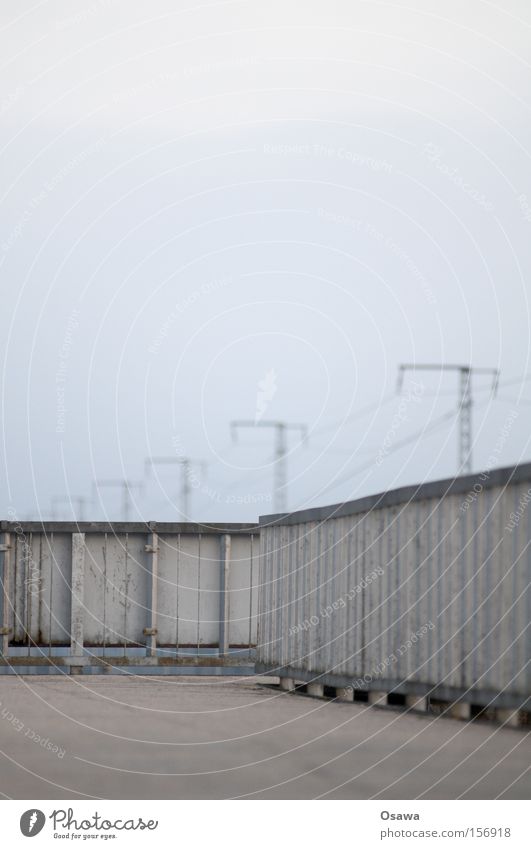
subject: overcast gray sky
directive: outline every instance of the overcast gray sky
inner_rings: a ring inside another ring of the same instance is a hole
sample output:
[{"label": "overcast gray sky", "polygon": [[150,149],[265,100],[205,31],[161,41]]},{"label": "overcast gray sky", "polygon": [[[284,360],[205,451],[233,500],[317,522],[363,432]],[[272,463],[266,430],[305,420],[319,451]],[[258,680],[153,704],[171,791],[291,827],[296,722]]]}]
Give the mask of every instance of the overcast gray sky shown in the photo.
[{"label": "overcast gray sky", "polygon": [[[405,382],[403,398],[392,398],[399,362],[449,362],[501,368],[499,400],[489,399],[489,377],[474,379],[474,468],[528,460],[531,384],[517,379],[531,372],[529,289],[531,217],[530,62],[531,11],[527,2],[401,2],[169,2],[38,2],[33,5],[4,0],[1,11],[1,198],[2,480],[0,512],[48,516],[52,495],[89,495],[95,477],[141,479],[146,455],[190,455],[209,464],[193,485],[191,519],[248,521],[272,510],[274,434],[263,428],[241,432],[238,444],[230,443],[230,419],[272,419],[308,425],[309,439],[303,447],[295,430],[289,435],[289,507],[330,503],[397,486],[457,473],[457,419],[448,420],[416,440],[413,435],[457,406],[457,376],[423,375]],[[166,520],[180,516],[178,468],[166,465],[135,497],[134,517]],[[104,491],[89,516],[118,518],[119,492]]]}]

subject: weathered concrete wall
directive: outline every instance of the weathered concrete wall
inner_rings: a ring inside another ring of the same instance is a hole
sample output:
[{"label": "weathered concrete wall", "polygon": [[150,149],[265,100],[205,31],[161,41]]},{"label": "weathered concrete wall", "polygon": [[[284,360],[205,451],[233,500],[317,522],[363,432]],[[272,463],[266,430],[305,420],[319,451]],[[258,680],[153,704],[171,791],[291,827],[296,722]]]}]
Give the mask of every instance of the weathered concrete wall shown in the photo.
[{"label": "weathered concrete wall", "polygon": [[531,464],[455,480],[410,487],[342,505],[261,519],[261,587],[257,670],[291,679],[375,692],[429,695],[440,700],[457,698],[480,705],[523,706],[529,694],[529,678],[525,671],[529,653],[529,596],[526,592],[530,575],[531,547]]},{"label": "weathered concrete wall", "polygon": [[0,615],[2,663],[28,664],[27,658],[66,655],[72,666],[85,666],[92,656],[121,656],[135,663],[173,661],[181,649],[186,657],[227,655],[227,664],[233,664],[235,649],[247,649],[247,660],[256,643],[257,617],[258,529],[250,525],[143,524],[129,523],[30,523],[2,522],[0,529],[0,572],[2,600]]},{"label": "weathered concrete wall", "polygon": [[502,707],[522,706],[530,690],[525,668],[529,653],[529,596],[526,592],[531,562],[531,464],[477,476],[407,488],[345,504],[260,520],[260,526],[153,523],[0,523],[0,671],[28,671],[50,663],[53,670],[98,671],[128,667],[177,672],[181,666],[204,673],[208,667],[230,672],[245,663],[250,672],[257,642],[257,669],[291,679],[346,688],[343,698],[356,689],[376,694],[388,691]]}]

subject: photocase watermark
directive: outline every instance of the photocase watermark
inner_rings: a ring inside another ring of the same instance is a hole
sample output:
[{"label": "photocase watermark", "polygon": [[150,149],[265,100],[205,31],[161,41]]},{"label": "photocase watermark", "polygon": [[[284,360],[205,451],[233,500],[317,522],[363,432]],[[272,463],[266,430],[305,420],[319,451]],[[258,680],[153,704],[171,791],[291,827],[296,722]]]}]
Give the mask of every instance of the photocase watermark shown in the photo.
[{"label": "photocase watermark", "polygon": [[436,304],[436,299],[432,290],[427,280],[407,251],[398,244],[393,237],[387,236],[367,221],[365,228],[365,233],[380,244],[384,246],[389,252],[400,260],[411,275],[420,285],[427,301],[432,304]]},{"label": "photocase watermark", "polygon": [[97,811],[88,815],[76,815],[73,808],[63,809],[54,809],[48,816],[42,811],[36,808],[30,808],[21,815],[20,822],[20,830],[25,837],[32,837],[42,831],[48,819],[53,831],[53,838],[68,839],[81,842],[97,840],[107,841],[118,838],[121,832],[154,831],[158,828],[159,820],[145,819],[141,816],[133,817],[121,816],[116,819],[109,819]]},{"label": "photocase watermark", "polygon": [[435,628],[434,623],[430,620],[417,630],[411,633],[407,639],[400,646],[397,650],[389,655],[380,662],[372,667],[370,671],[361,677],[354,680],[344,689],[351,690],[365,690],[375,680],[383,676],[384,672],[389,669],[392,665],[398,663],[399,659],[405,655],[412,647],[416,645],[423,636]]},{"label": "photocase watermark", "polygon": [[510,512],[509,521],[505,526],[505,530],[511,533],[519,524],[526,511],[531,500],[531,487],[520,497],[516,511]]},{"label": "photocase watermark", "polygon": [[239,70],[258,65],[263,65],[266,60],[256,56],[236,56],[228,59],[208,61],[185,66],[175,71],[165,71],[148,80],[143,82],[139,85],[129,87],[113,95],[112,99],[113,103],[124,103],[154,91],[158,91],[164,84],[199,76],[206,76],[210,74],[216,74],[228,70]]},{"label": "photocase watermark", "polygon": [[222,493],[216,489],[205,484],[200,486],[200,492],[211,500],[217,503],[242,505],[259,504],[267,504],[271,503],[273,499],[271,493],[248,493],[236,494]]},{"label": "photocase watermark", "polygon": [[479,475],[479,479],[474,485],[460,505],[460,511],[464,513],[474,504],[478,497],[484,489],[485,482],[489,479],[492,469],[498,464],[501,453],[509,437],[514,422],[518,417],[518,411],[513,409],[508,415],[497,438],[494,448],[487,461],[484,471]]},{"label": "photocase watermark", "polygon": [[465,178],[461,175],[457,166],[451,167],[443,161],[442,156],[444,152],[442,148],[431,142],[426,142],[423,147],[423,154],[436,168],[440,172],[480,206],[489,212],[493,211],[494,207],[493,203],[488,200],[483,193],[467,182]]},{"label": "photocase watermark", "polygon": [[20,237],[31,219],[35,210],[39,208],[46,199],[72,172],[86,161],[104,146],[106,139],[102,138],[81,151],[73,157],[57,172],[44,182],[42,189],[30,199],[24,211],[11,231],[2,241],[0,248],[5,255]]},{"label": "photocase watermark", "polygon": [[8,507],[7,513],[10,519],[14,524],[13,531],[21,542],[22,552],[22,557],[26,565],[26,576],[24,580],[24,585],[29,593],[33,596],[38,597],[41,591],[41,578],[39,565],[34,561],[32,550],[22,526],[17,516],[16,510],[12,507]]},{"label": "photocase watermark", "polygon": [[83,9],[73,15],[55,22],[55,31],[61,31],[69,27],[85,22],[91,18],[97,16],[103,8],[105,9],[116,4],[117,0],[98,0],[97,3]]},{"label": "photocase watermark", "polygon": [[38,809],[31,809],[23,813],[20,819],[20,829],[23,835],[27,837],[35,836],[41,831],[45,824],[46,818],[43,812]]},{"label": "photocase watermark", "polygon": [[65,420],[67,409],[65,405],[66,385],[66,379],[68,368],[68,364],[75,331],[79,326],[79,321],[80,311],[75,307],[69,316],[61,348],[59,352],[59,365],[55,376],[56,394],[56,433],[65,433]]},{"label": "photocase watermark", "polygon": [[332,147],[321,144],[281,144],[263,144],[263,151],[265,155],[286,156],[314,157],[338,160],[365,167],[373,171],[391,173],[393,169],[392,164],[385,160],[363,155],[344,147]]},{"label": "photocase watermark", "polygon": [[288,631],[288,636],[292,636],[303,631],[306,631],[318,625],[322,619],[327,618],[337,611],[347,606],[347,602],[352,600],[364,589],[384,574],[384,570],[380,567],[369,573],[355,586],[344,595],[325,607],[321,609],[319,615],[315,614],[298,624],[291,626]]},{"label": "photocase watermark", "polygon": [[436,298],[425,276],[405,249],[397,243],[395,239],[379,230],[370,222],[338,213],[322,208],[318,208],[317,213],[319,217],[331,222],[346,226],[355,231],[371,238],[400,260],[415,281],[419,283],[427,301],[432,304],[437,304]]},{"label": "photocase watermark", "polygon": [[391,449],[397,433],[400,429],[402,425],[408,419],[407,412],[408,408],[411,403],[420,403],[421,398],[424,391],[424,384],[413,381],[412,389],[409,389],[407,394],[402,396],[399,403],[398,411],[393,417],[390,427],[386,434],[381,447],[376,457],[376,465],[380,466]]},{"label": "photocase watermark", "polygon": [[531,223],[531,206],[525,194],[520,194],[518,197],[519,206],[525,220]]},{"label": "photocase watermark", "polygon": [[181,301],[176,303],[171,311],[166,317],[158,332],[157,336],[153,339],[148,348],[149,353],[156,355],[158,354],[163,343],[168,336],[170,330],[180,316],[201,299],[233,282],[233,277],[222,278],[203,283],[199,288]]},{"label": "photocase watermark", "polygon": [[255,419],[255,425],[262,419],[270,403],[273,399],[277,392],[276,373],[273,368],[267,371],[265,375],[258,383],[256,398]]},{"label": "photocase watermark", "polygon": [[13,91],[8,93],[6,97],[1,101],[0,106],[0,117],[4,116],[15,104],[21,97],[24,91],[23,87],[17,86]]},{"label": "photocase watermark", "polygon": [[3,705],[0,699],[0,719],[13,728],[18,734],[23,732],[23,736],[61,759],[65,756],[66,750],[50,741],[50,737],[45,737],[39,734],[33,729],[25,725],[25,723],[16,716],[13,712]]},{"label": "photocase watermark", "polygon": [[[55,809],[49,817],[53,824],[53,832],[58,832],[60,828],[66,830],[66,834],[54,834],[54,836],[65,837],[74,839],[99,838],[104,840],[116,837],[111,831],[133,831],[156,830],[158,826],[158,820],[145,820],[141,816],[134,818],[122,818],[114,820],[110,820],[104,817],[96,811],[90,818],[86,816],[76,819],[72,808],[66,809]],[[101,834],[79,834],[75,832],[104,832]]]},{"label": "photocase watermark", "polygon": [[317,214],[320,218],[349,227],[358,232],[362,232],[365,228],[369,226],[368,223],[360,219],[331,211],[321,207],[317,209]]}]

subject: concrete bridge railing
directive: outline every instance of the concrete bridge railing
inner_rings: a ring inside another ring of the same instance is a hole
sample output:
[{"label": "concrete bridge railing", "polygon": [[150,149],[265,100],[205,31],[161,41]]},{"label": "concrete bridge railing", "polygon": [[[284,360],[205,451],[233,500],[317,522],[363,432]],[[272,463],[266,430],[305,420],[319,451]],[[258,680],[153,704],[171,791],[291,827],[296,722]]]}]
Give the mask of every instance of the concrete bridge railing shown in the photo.
[{"label": "concrete bridge railing", "polygon": [[375,701],[403,699],[409,705],[456,703],[452,710],[465,717],[474,705],[500,711],[529,710],[529,581],[531,558],[531,468],[531,464],[473,476],[400,489],[345,504],[260,519],[260,526],[151,523],[0,522],[0,672],[137,672],[218,674],[255,671],[279,676],[285,688],[300,682],[317,695],[330,686],[340,698]]},{"label": "concrete bridge railing", "polygon": [[283,686],[289,690],[297,682],[306,683],[308,691],[319,696],[325,686],[334,687],[339,698],[373,701],[401,701],[414,707],[447,702],[463,717],[475,706],[503,710],[529,707],[529,583],[531,556],[531,464],[398,490],[344,504],[261,519],[260,605],[257,671],[281,676]]},{"label": "concrete bridge railing", "polygon": [[251,525],[233,524],[224,526],[162,523],[13,522],[0,523],[0,673],[14,671],[119,671],[131,666],[146,671],[168,672],[252,671],[257,628],[259,529]]}]

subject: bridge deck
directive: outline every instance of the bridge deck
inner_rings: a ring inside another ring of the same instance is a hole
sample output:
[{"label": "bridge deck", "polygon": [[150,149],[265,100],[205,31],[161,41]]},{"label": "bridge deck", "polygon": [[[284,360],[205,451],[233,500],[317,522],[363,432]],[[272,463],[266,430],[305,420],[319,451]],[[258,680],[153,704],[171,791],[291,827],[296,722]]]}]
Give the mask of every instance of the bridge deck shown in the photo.
[{"label": "bridge deck", "polygon": [[467,723],[357,704],[343,704],[279,692],[262,678],[196,678],[39,676],[29,678],[3,677],[0,692],[0,792],[7,797],[28,799],[95,798],[312,798],[327,794],[329,798],[445,799],[528,798],[531,788],[524,775],[529,762],[529,736],[524,730],[503,728],[482,722]]}]

